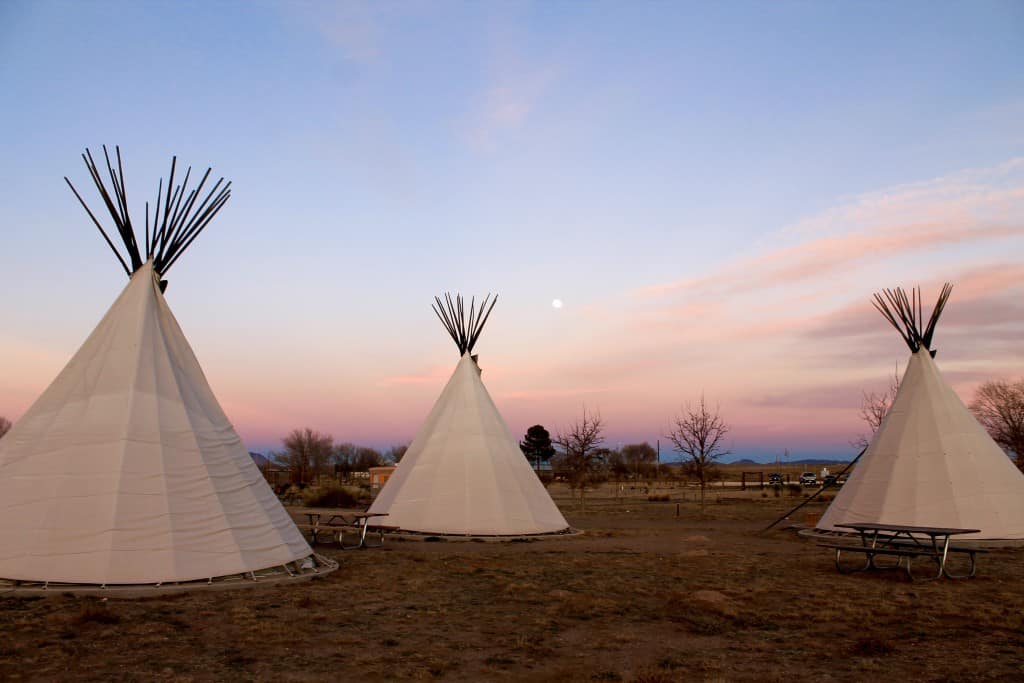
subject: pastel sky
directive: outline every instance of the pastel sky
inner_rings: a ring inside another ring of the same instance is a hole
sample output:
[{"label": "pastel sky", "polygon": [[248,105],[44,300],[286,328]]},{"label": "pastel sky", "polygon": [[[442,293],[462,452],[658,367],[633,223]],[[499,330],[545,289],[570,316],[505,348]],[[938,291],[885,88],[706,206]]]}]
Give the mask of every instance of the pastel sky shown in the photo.
[{"label": "pastel sky", "polygon": [[448,291],[501,296],[478,346],[485,382],[515,435],[538,421],[556,432],[588,407],[605,417],[609,445],[662,439],[675,412],[704,393],[731,425],[734,457],[851,455],[862,392],[881,389],[909,352],[869,303],[879,288],[920,285],[930,303],[946,279],[956,287],[936,336],[940,368],[966,402],[982,380],[1024,375],[1024,5],[1019,2],[232,2],[68,2],[9,0],[0,4],[0,321],[0,414],[17,420],[86,338],[127,280],[63,181],[66,174],[95,201],[79,156],[85,147],[120,144],[134,210],[153,196],[172,155],[233,180],[233,196],[221,215],[171,271],[167,297],[223,406],[252,450],[275,449],[289,429],[306,425],[348,441],[383,447],[411,440],[457,361],[457,351],[429,308],[433,295]]}]

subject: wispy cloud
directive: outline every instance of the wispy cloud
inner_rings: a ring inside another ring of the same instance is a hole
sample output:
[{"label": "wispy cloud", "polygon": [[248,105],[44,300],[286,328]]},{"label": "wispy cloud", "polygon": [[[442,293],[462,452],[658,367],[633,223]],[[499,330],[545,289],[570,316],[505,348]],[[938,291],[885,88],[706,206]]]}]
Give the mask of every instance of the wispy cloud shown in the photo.
[{"label": "wispy cloud", "polygon": [[[976,335],[981,328],[1001,327],[1009,324],[1018,325],[1024,318],[1024,264],[993,263],[982,267],[938,275],[921,284],[924,295],[937,292],[942,282],[949,279],[955,282],[953,295],[942,321],[942,334],[947,335],[961,330]],[[842,338],[885,332],[889,330],[867,300],[842,306],[822,315],[806,317],[796,328],[811,338],[838,340]]]},{"label": "wispy cloud", "polygon": [[737,260],[705,276],[662,283],[642,289],[637,294],[645,299],[690,294],[711,294],[723,296],[775,287],[811,282],[888,260],[903,258],[918,252],[927,252],[1024,237],[1024,159],[1013,159],[990,169],[970,170],[922,183],[909,184],[851,199],[841,205],[782,230],[775,241],[789,244]]},{"label": "wispy cloud", "polygon": [[770,252],[763,255],[736,263],[705,277],[678,281],[646,288],[642,294],[657,296],[682,290],[703,291],[724,295],[818,279],[841,269],[849,270],[870,261],[896,258],[912,252],[939,249],[947,246],[1024,236],[1024,223],[1016,225],[976,225],[965,221],[960,223],[895,224],[872,233],[853,234],[812,240],[796,246]]},{"label": "wispy cloud", "polygon": [[470,100],[462,127],[462,135],[470,147],[481,152],[491,152],[513,134],[529,127],[557,86],[566,76],[567,67],[564,58],[557,54],[537,52],[524,28],[526,20],[519,7],[512,5],[500,5],[492,8],[487,39],[489,53],[484,66],[484,78],[478,90]]},{"label": "wispy cloud", "polygon": [[855,411],[859,410],[861,393],[865,389],[862,382],[846,382],[839,384],[827,384],[789,391],[754,394],[745,398],[743,402],[756,408],[795,408],[805,410],[820,410],[825,408]]},{"label": "wispy cloud", "polygon": [[381,24],[388,14],[394,12],[398,6],[391,3],[360,0],[339,0],[331,3],[309,2],[288,3],[284,6],[287,12],[314,28],[349,61],[360,64],[371,64],[379,59],[381,51]]},{"label": "wispy cloud", "polygon": [[979,221],[996,221],[1019,215],[1021,198],[1024,191],[1024,158],[1012,158],[991,167],[961,170],[938,178],[903,184],[843,199],[836,206],[797,222],[783,230],[782,234],[804,239],[846,232],[854,226],[861,230],[872,230],[900,223],[933,222],[958,218],[972,218]]},{"label": "wispy cloud", "polygon": [[451,367],[436,366],[420,373],[415,374],[388,376],[381,379],[377,382],[377,386],[382,387],[417,385],[442,385],[450,376],[454,368]]},{"label": "wispy cloud", "polygon": [[467,128],[467,138],[474,148],[487,151],[493,149],[503,134],[521,128],[540,105],[544,97],[558,80],[560,68],[551,64],[532,67],[504,68],[484,90],[469,117]]},{"label": "wispy cloud", "polygon": [[603,386],[578,386],[570,389],[549,389],[495,392],[495,398],[504,401],[538,401],[554,399],[575,398],[584,398],[590,396],[607,393],[610,388]]}]

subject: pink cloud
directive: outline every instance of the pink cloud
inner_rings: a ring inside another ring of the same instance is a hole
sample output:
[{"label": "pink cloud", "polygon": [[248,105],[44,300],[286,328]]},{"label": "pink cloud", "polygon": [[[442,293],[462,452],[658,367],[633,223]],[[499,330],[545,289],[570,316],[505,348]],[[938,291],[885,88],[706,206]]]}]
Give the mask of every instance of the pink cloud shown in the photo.
[{"label": "pink cloud", "polygon": [[417,385],[435,385],[442,386],[447,381],[454,369],[454,365],[448,369],[442,366],[436,366],[420,374],[388,376],[381,379],[377,382],[377,386],[382,387]]},{"label": "pink cloud", "polygon": [[[940,324],[940,333],[948,333],[959,328],[968,328],[971,334],[976,334],[979,327],[996,327],[1024,319],[1024,297],[1019,296],[1024,288],[1024,266],[1016,264],[995,263],[986,266],[950,274],[948,280],[955,285]],[[807,334],[812,337],[837,338],[875,334],[880,331],[888,333],[892,330],[870,303],[870,298],[866,296],[864,301],[848,304],[825,314],[805,319]],[[944,278],[936,277],[920,284],[926,308],[930,310],[932,296],[936,295]]]},{"label": "pink cloud", "polygon": [[478,151],[490,152],[501,140],[503,136],[526,126],[564,74],[566,67],[557,61],[535,62],[524,56],[518,37],[499,30],[489,68],[489,81],[478,97],[478,101],[468,114],[464,126],[464,136],[469,144]]},{"label": "pink cloud", "polygon": [[752,257],[742,258],[706,276],[678,280],[647,287],[635,293],[644,298],[659,298],[674,294],[700,293],[726,295],[806,282],[914,253],[1024,237],[1024,158],[1015,158],[991,168],[968,170],[924,182],[908,184],[854,197],[829,210],[806,219],[779,232],[773,241],[787,243],[784,247],[766,249]]},{"label": "pink cloud", "polygon": [[724,295],[811,280],[846,269],[870,259],[893,258],[915,251],[933,250],[945,246],[1024,236],[1024,226],[991,225],[978,227],[968,224],[904,224],[890,227],[882,232],[822,238],[739,262],[711,275],[648,287],[639,293],[644,296],[660,296],[682,291],[712,291],[717,294]]},{"label": "pink cloud", "polygon": [[545,401],[553,399],[576,398],[610,392],[608,387],[584,387],[565,389],[547,389],[495,392],[494,396],[495,400],[508,401]]},{"label": "pink cloud", "polygon": [[826,384],[779,392],[753,395],[741,400],[744,404],[756,408],[780,408],[806,410],[837,409],[855,411],[859,410],[865,386],[863,382],[849,381],[839,384]]}]

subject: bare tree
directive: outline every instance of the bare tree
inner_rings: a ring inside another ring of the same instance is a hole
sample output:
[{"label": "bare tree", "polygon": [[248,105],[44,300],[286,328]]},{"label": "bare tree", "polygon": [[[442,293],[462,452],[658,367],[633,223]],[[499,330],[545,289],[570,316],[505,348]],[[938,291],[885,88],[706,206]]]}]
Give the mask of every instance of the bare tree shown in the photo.
[{"label": "bare tree", "polygon": [[556,466],[566,473],[571,489],[579,489],[581,509],[585,507],[585,490],[602,479],[608,455],[607,449],[602,449],[604,424],[600,413],[590,413],[584,408],[582,418],[571,425],[564,432],[560,430],[554,441],[563,451],[556,457]]},{"label": "bare tree", "polygon": [[275,455],[279,462],[290,469],[293,482],[298,483],[312,483],[322,474],[327,472],[329,463],[334,451],[332,436],[320,433],[307,427],[302,429],[295,429],[282,440],[286,451]]},{"label": "bare tree", "polygon": [[367,471],[372,467],[379,467],[391,464],[379,451],[373,448],[362,446],[357,449],[355,460],[356,471]]},{"label": "bare tree", "polygon": [[861,435],[854,440],[850,442],[851,446],[862,449],[868,446],[873,436],[877,431],[892,405],[900,386],[900,377],[897,370],[890,379],[889,386],[882,393],[868,392],[863,393],[860,415],[862,419],[869,427],[872,432],[868,435]]},{"label": "bare tree", "polygon": [[392,446],[385,455],[393,464],[397,465],[405,455],[410,445],[411,444],[401,444]]},{"label": "bare tree", "polygon": [[637,479],[649,476],[654,469],[657,458],[657,452],[648,442],[636,444],[627,444],[621,448],[621,457],[623,461],[635,475]]},{"label": "bare tree", "polygon": [[700,490],[701,513],[704,514],[706,484],[713,479],[717,472],[716,461],[731,452],[724,447],[723,441],[730,429],[721,417],[717,405],[713,412],[709,410],[702,394],[699,404],[693,408],[688,403],[674,419],[674,426],[667,437],[674,444],[674,449],[681,454],[684,468],[699,482]]},{"label": "bare tree", "polygon": [[9,431],[13,424],[6,418],[0,415],[0,439]]},{"label": "bare tree", "polygon": [[1024,471],[1024,379],[1013,382],[995,380],[986,382],[980,386],[970,407],[976,417],[997,444],[1015,457],[1015,462],[1020,469]]},{"label": "bare tree", "polygon": [[330,457],[331,462],[335,465],[336,471],[347,477],[354,472],[367,472],[369,468],[382,466],[390,464],[380,452],[372,448],[360,446],[348,442],[335,446]]},{"label": "bare tree", "polygon": [[624,456],[621,450],[608,449],[606,467],[607,472],[616,482],[620,482],[634,472],[626,461]]}]

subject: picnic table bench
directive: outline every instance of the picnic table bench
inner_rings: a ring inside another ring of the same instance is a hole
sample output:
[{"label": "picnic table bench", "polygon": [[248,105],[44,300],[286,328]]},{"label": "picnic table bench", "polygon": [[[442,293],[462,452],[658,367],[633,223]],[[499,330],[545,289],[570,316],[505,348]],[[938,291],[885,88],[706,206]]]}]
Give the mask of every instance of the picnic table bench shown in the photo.
[{"label": "picnic table bench", "polygon": [[[821,547],[834,549],[836,569],[843,574],[872,569],[898,569],[904,565],[909,579],[914,580],[911,568],[912,560],[916,557],[925,557],[934,562],[937,570],[935,575],[924,580],[931,580],[945,576],[949,578],[970,578],[976,574],[976,554],[987,552],[983,549],[951,544],[951,538],[956,535],[976,533],[980,530],[876,523],[847,523],[834,526],[858,531],[860,543],[819,543]],[[951,553],[966,554],[969,558],[969,571],[965,574],[954,574],[947,567],[947,559]],[[844,566],[840,560],[843,552],[864,555],[864,564],[860,566]],[[877,564],[875,557],[896,557],[895,565]]]},{"label": "picnic table bench", "polygon": [[[378,524],[370,521],[375,518],[388,516],[388,513],[338,513],[332,514],[323,522],[324,513],[318,512],[306,512],[308,524],[298,526],[310,532],[311,539],[314,544],[320,542],[320,535],[327,534],[328,538],[334,538],[340,547],[345,550],[378,547],[383,545],[384,533],[390,531],[397,531],[401,527]],[[356,535],[357,539],[356,543],[352,545],[345,545],[345,532]],[[367,541],[367,535],[370,530],[377,534],[377,543]]]}]

